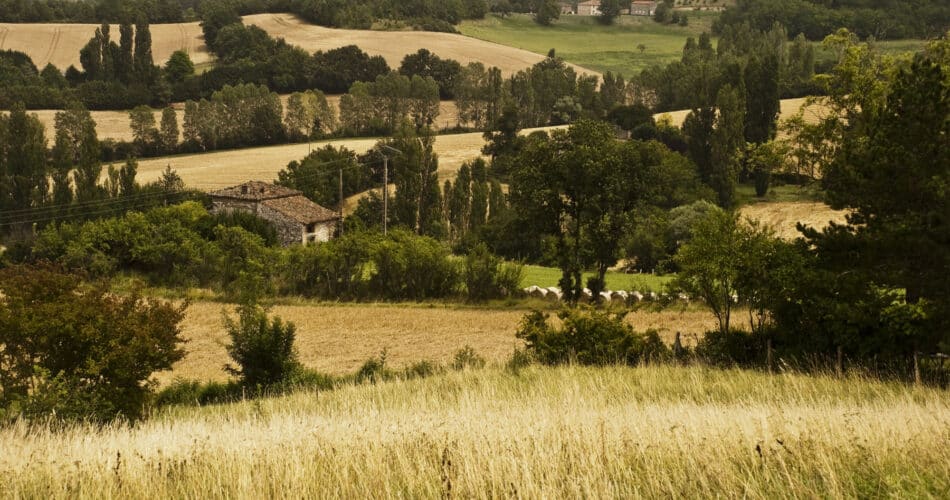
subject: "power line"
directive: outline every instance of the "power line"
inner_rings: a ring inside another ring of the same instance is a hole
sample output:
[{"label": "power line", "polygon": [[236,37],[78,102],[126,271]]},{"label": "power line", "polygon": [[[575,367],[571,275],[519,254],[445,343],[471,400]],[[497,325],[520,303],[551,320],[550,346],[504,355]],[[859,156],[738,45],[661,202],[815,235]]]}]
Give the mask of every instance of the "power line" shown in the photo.
[{"label": "power line", "polygon": [[[0,215],[0,227],[19,225],[31,225],[37,223],[74,219],[133,210],[144,206],[153,199],[178,194],[185,194],[189,191],[165,191],[140,193],[101,200],[89,200],[77,203],[50,205],[28,209],[22,209],[6,211]],[[349,171],[377,163],[379,159],[363,162],[356,162],[351,166],[338,169],[336,171],[318,172],[297,176],[304,180],[315,180],[339,175],[343,171]],[[350,157],[318,163],[312,166],[324,166],[351,161]],[[89,206],[92,210],[70,213],[57,213],[76,210],[75,209]],[[189,190],[209,194],[218,189],[206,189],[204,190]]]}]

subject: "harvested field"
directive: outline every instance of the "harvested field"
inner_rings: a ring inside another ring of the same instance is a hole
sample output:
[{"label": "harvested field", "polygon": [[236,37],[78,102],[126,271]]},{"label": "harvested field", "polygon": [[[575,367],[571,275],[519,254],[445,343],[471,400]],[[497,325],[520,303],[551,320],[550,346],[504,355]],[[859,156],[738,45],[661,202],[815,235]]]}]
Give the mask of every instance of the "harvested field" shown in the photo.
[{"label": "harvested field", "polygon": [[[149,182],[159,178],[166,165],[177,171],[188,187],[206,190],[234,185],[247,180],[271,180],[277,178],[277,173],[291,161],[300,159],[308,154],[308,150],[329,144],[346,147],[362,154],[375,145],[377,138],[355,138],[286,145],[157,158],[140,160],[138,174],[139,182]],[[484,140],[480,132],[473,133],[442,135],[436,137],[435,151],[439,156],[439,179],[453,178],[461,164],[480,155]],[[544,129],[527,129],[524,133]]]},{"label": "harvested field", "polygon": [[[807,98],[783,99],[781,103],[779,118],[780,130],[781,137],[781,122],[793,117],[805,104]],[[655,116],[659,118],[667,115],[675,126],[681,126],[685,118],[692,110],[680,110],[672,112],[662,113]],[[806,109],[805,120],[810,123],[816,123],[820,115],[820,107],[815,106]]]},{"label": "harvested field", "polygon": [[[348,45],[356,45],[371,55],[381,55],[392,68],[397,68],[405,56],[424,48],[443,58],[453,59],[465,65],[471,62],[481,62],[487,67],[496,66],[507,76],[543,60],[545,56],[529,51],[455,34],[434,32],[349,30],[327,28],[309,24],[291,14],[257,14],[243,17],[245,25],[256,25],[275,37],[282,37],[290,44],[299,46],[310,52],[332,49]],[[580,73],[600,75],[591,70],[572,65]]]},{"label": "harvested field", "polygon": [[[309,367],[332,374],[352,373],[368,359],[387,349],[387,361],[396,367],[423,360],[448,363],[457,350],[468,345],[490,362],[503,362],[521,342],[513,336],[520,320],[527,311],[523,309],[474,309],[440,305],[348,304],[275,306],[271,312],[297,325],[296,345],[302,362]],[[171,372],[161,374],[161,382],[167,382],[176,377],[204,380],[227,380],[223,367],[228,360],[225,349],[228,339],[222,325],[222,311],[226,306],[220,303],[196,302],[189,307],[183,326],[187,356]],[[676,331],[682,332],[689,343],[697,335],[716,326],[713,316],[707,310],[670,308],[662,311],[639,311],[629,315],[628,319],[638,331],[653,328],[660,330],[664,339],[671,342]]]},{"label": "harvested field", "polygon": [[[391,67],[398,68],[404,56],[425,48],[442,57],[454,59],[463,64],[480,61],[487,66],[498,66],[506,76],[544,60],[544,56],[528,51],[455,34],[431,32],[354,30],[332,29],[309,24],[291,14],[257,14],[243,17],[245,25],[256,25],[275,37],[279,37],[310,52],[332,49],[355,44],[371,55],[382,55]],[[79,51],[90,40],[99,24],[26,24],[0,23],[0,49],[17,50],[28,54],[39,69],[50,62],[62,70],[73,64],[80,68]],[[205,64],[214,59],[205,46],[199,23],[151,24],[154,61],[162,65],[175,50],[186,50],[195,64]],[[578,72],[597,75],[594,71],[574,66]],[[118,39],[118,27],[113,25],[113,37]]]},{"label": "harvested field", "polygon": [[[98,138],[103,140],[129,141],[133,140],[128,111],[91,111],[92,117],[96,123]],[[434,125],[438,129],[454,128],[458,123],[458,111],[454,101],[442,101],[440,105],[440,112]],[[46,128],[48,137],[53,136],[56,110],[31,110],[30,113],[36,113]],[[180,132],[182,130],[184,103],[176,103],[172,106],[176,109]],[[339,112],[340,96],[336,95],[326,96],[329,103]],[[156,125],[160,124],[161,116],[161,110],[154,110]],[[281,98],[286,110],[286,103],[289,95],[282,95]]]},{"label": "harvested field", "polygon": [[741,209],[742,215],[762,222],[772,227],[780,238],[792,240],[800,236],[796,228],[796,223],[800,222],[807,226],[822,228],[833,222],[844,224],[846,212],[833,209],[821,202],[770,202],[768,203],[758,203],[746,206]]},{"label": "harvested field", "polygon": [[[30,56],[36,66],[41,69],[49,63],[64,71],[72,64],[80,69],[79,50],[93,37],[97,24],[22,24],[0,23],[0,49],[21,51]],[[175,50],[185,50],[195,64],[208,63],[212,58],[205,47],[201,28],[197,22],[173,24],[158,24],[150,25],[153,57],[156,64],[164,64]],[[113,24],[110,34],[113,39],[118,40],[118,26]]]}]

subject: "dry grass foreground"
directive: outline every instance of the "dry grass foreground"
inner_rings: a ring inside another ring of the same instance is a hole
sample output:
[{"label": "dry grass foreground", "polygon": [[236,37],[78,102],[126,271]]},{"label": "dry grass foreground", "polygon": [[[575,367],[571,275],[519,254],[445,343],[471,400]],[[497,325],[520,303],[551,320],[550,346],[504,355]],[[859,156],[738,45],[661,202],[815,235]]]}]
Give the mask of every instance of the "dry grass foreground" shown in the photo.
[{"label": "dry grass foreground", "polygon": [[11,498],[542,498],[941,498],[950,490],[950,399],[947,392],[853,378],[843,379],[685,367],[650,366],[635,368],[530,368],[514,373],[498,369],[456,372],[424,379],[342,387],[332,392],[309,393],[202,408],[171,408],[136,426],[117,424],[101,427],[77,425],[58,430],[20,422],[0,430],[0,496]]},{"label": "dry grass foreground", "polygon": [[[355,372],[364,362],[386,349],[388,363],[397,368],[425,360],[446,364],[450,363],[455,352],[468,345],[489,362],[504,362],[521,343],[514,335],[520,321],[527,311],[522,309],[479,309],[437,305],[429,307],[422,305],[366,304],[328,304],[322,305],[275,306],[270,312],[296,324],[296,344],[301,362],[306,366],[326,373],[341,375]],[[223,367],[229,360],[225,347],[229,340],[221,322],[226,306],[218,303],[198,302],[190,305],[183,326],[186,356],[171,371],[159,374],[159,382],[166,383],[177,377],[189,379],[222,381],[229,379]],[[671,342],[676,331],[699,333],[715,327],[715,320],[707,310],[686,310],[668,309],[663,311],[639,311],[628,315],[628,320],[639,332],[651,328],[659,329],[664,339]]]},{"label": "dry grass foreground", "polygon": [[[282,37],[290,44],[299,46],[310,52],[332,49],[354,44],[371,55],[382,55],[391,67],[398,68],[404,56],[425,48],[442,57],[454,59],[461,63],[482,62],[486,67],[497,66],[507,76],[545,59],[543,55],[455,34],[429,32],[352,30],[334,29],[311,25],[291,14],[257,14],[243,17],[244,24],[258,26],[274,37]],[[98,24],[26,24],[0,23],[0,49],[15,50],[26,53],[40,69],[50,62],[62,70],[71,65],[80,67],[79,52],[92,36]],[[213,58],[205,46],[199,22],[151,25],[153,57],[157,64],[164,64],[175,50],[186,50],[195,64],[209,63]],[[572,65],[580,73],[599,75],[595,72]],[[113,36],[118,39],[117,27]]]}]

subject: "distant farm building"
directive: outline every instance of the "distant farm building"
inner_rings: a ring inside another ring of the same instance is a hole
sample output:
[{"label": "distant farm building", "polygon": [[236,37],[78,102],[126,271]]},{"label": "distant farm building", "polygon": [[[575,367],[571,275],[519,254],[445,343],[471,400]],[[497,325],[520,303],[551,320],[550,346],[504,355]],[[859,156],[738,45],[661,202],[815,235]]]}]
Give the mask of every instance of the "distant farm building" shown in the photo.
[{"label": "distant farm building", "polygon": [[657,8],[658,2],[654,1],[632,1],[630,9],[630,14],[636,16],[653,16],[655,13]]},{"label": "distant farm building", "polygon": [[563,15],[570,15],[574,14],[574,10],[572,4],[568,2],[560,2],[559,6],[560,8],[560,13]]},{"label": "distant farm building", "polygon": [[303,244],[326,241],[332,238],[340,219],[340,215],[309,200],[299,191],[285,187],[258,181],[251,181],[239,185],[212,192],[212,213],[228,213],[240,211],[254,214],[273,223],[277,230],[279,239],[282,245]]},{"label": "distant farm building", "polygon": [[577,4],[577,15],[586,16],[598,16],[601,14],[600,7],[600,0],[589,0]]}]

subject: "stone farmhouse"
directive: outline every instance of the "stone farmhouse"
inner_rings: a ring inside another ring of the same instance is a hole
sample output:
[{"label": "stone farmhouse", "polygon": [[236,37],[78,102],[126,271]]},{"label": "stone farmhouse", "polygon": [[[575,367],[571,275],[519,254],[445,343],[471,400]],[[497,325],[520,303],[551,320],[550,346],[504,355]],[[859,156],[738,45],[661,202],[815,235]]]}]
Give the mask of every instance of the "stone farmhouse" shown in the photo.
[{"label": "stone farmhouse", "polygon": [[653,16],[655,13],[657,8],[658,2],[654,1],[632,1],[630,9],[630,15],[639,16]]},{"label": "stone farmhouse", "polygon": [[339,213],[318,205],[307,198],[299,191],[285,187],[258,181],[251,181],[238,185],[209,193],[212,200],[212,213],[230,213],[236,211],[252,213],[274,224],[278,232],[278,237],[282,245],[303,244],[327,241],[332,238],[340,221]]},{"label": "stone farmhouse", "polygon": [[588,0],[577,4],[577,15],[584,16],[598,16],[601,14],[600,7],[600,0]]},{"label": "stone farmhouse", "polygon": [[574,15],[574,9],[572,4],[568,2],[559,2],[560,11],[561,15]]}]

